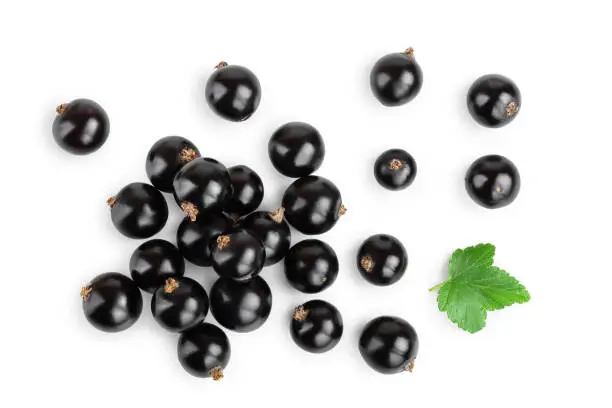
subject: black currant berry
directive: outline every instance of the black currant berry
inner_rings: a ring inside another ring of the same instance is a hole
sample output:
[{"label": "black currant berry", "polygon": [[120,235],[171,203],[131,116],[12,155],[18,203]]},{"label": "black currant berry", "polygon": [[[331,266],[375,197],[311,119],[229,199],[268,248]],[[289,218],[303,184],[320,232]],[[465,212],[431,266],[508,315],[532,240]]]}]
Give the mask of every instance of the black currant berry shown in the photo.
[{"label": "black currant berry", "polygon": [[366,325],[361,335],[359,342],[359,349],[363,358],[370,367],[379,372],[385,374],[393,374],[407,371],[411,373],[414,367],[414,362],[418,352],[418,337],[416,332],[412,326],[406,321],[397,317],[384,316],[373,319]]},{"label": "black currant berry", "polygon": [[381,186],[390,190],[401,190],[411,185],[417,173],[417,168],[416,163],[412,156],[404,150],[398,149],[391,149],[382,153],[377,159],[374,166],[374,170],[375,178]]},{"label": "black currant berry", "polygon": [[260,273],[265,261],[265,250],[261,241],[251,233],[243,229],[238,229],[220,236],[214,241],[210,243],[211,250],[212,266],[219,276],[236,280],[241,281],[247,280]]},{"label": "black currant berry", "polygon": [[157,141],[151,148],[147,156],[146,165],[146,173],[154,187],[162,191],[171,193],[173,190],[173,180],[178,171],[187,163],[199,157],[200,153],[196,146],[190,141],[180,136],[168,136]]},{"label": "black currant berry", "polygon": [[111,212],[111,219],[116,228],[125,236],[138,239],[148,238],[159,232],[164,226],[168,217],[168,208],[167,203],[161,192],[149,184],[137,182],[127,185],[114,196],[108,199],[106,203],[110,206]]},{"label": "black currant berry", "polygon": [[131,327],[138,319],[142,311],[143,303],[141,292],[136,284],[126,276],[115,272],[100,274],[80,290],[80,294],[83,302],[83,311],[88,321],[98,329],[107,332],[119,332]]},{"label": "black currant berry", "polygon": [[365,240],[359,249],[357,256],[357,267],[362,276],[369,282],[375,285],[382,286],[387,286],[396,282],[404,275],[408,262],[408,257],[405,249],[401,242],[394,237],[389,235],[380,234],[372,236]]},{"label": "black currant berry", "polygon": [[267,319],[270,313],[272,305],[272,293],[267,283],[261,277],[257,276],[252,279],[245,282],[239,282],[232,279],[224,278],[219,278],[213,285],[210,292],[211,310],[213,315],[219,324],[228,329],[240,332],[250,332],[257,329],[263,325]]},{"label": "black currant berry", "polygon": [[222,62],[217,65],[216,70],[210,77],[207,82],[205,91],[207,101],[212,110],[220,116],[231,121],[239,122],[248,119],[257,109],[259,105],[261,97],[261,89],[260,84],[256,76],[248,69],[244,67],[235,65],[229,65],[225,62]]},{"label": "black currant berry", "polygon": [[341,195],[337,187],[330,180],[317,176],[307,176],[297,180],[288,187],[283,196],[282,205],[285,209],[285,216],[288,222],[299,231],[305,234],[310,235],[321,234],[330,230],[336,223],[340,216],[345,215],[346,209],[342,203]]},{"label": "black currant berry", "polygon": [[183,257],[177,248],[171,243],[165,240],[159,239],[153,239],[142,244],[132,254],[129,264],[132,278],[137,285],[143,290],[152,293],[160,287],[170,277],[179,277],[183,275],[185,270],[185,265]]},{"label": "black currant berry", "polygon": [[84,155],[97,151],[106,141],[110,131],[110,125],[108,116],[102,107],[94,101],[86,99],[76,99],[69,103],[60,105],[56,108],[57,116],[54,121],[52,128],[53,137],[60,147],[69,152],[78,155]]},{"label": "black currant berry", "polygon": [[521,95],[517,86],[509,79],[500,75],[486,75],[479,78],[473,83],[468,92],[467,100],[468,109],[471,116],[480,124],[486,127],[495,128],[504,126],[512,121],[517,115],[521,106]]},{"label": "black currant berry", "polygon": [[190,217],[185,217],[178,227],[177,234],[177,242],[179,250],[185,259],[194,264],[200,266],[211,266],[212,262],[210,248],[210,242],[215,241],[218,236],[231,229],[233,225],[233,221],[227,216],[221,213],[205,214],[198,215],[196,221],[191,221]]},{"label": "black currant berry", "polygon": [[285,257],[289,250],[291,241],[291,234],[289,226],[284,217],[284,208],[279,209],[271,212],[259,211],[250,214],[239,222],[239,226],[247,230],[260,239],[265,248],[265,266],[276,264]]},{"label": "black currant berry", "polygon": [[232,188],[230,176],[225,166],[215,160],[204,158],[199,158],[191,161],[182,167],[176,175],[173,182],[174,194],[175,199],[179,204],[185,213],[194,222],[200,213],[211,213],[220,212],[230,196]]},{"label": "black currant berry", "polygon": [[388,54],[379,59],[373,68],[370,74],[370,83],[372,91],[377,99],[385,106],[398,106],[409,102],[417,96],[421,89],[423,81],[423,74],[420,66],[415,60],[413,48],[408,48],[405,52]]},{"label": "black currant berry", "polygon": [[303,349],[309,352],[316,353],[322,353],[330,350],[337,345],[341,338],[343,331],[343,321],[340,313],[334,306],[327,302],[320,300],[311,300],[296,308],[294,311],[290,329],[292,337],[296,344]]},{"label": "black currant berry", "polygon": [[508,159],[499,155],[487,155],[476,160],[470,167],[467,172],[465,179],[465,186],[470,197],[477,203],[486,208],[493,209],[503,207],[513,202],[519,193],[521,181],[519,173],[515,165]]},{"label": "black currant berry", "polygon": [[186,277],[169,277],[154,293],[151,302],[151,310],[155,319],[161,326],[170,331],[181,332],[193,327],[204,320],[209,308],[209,300],[205,290],[201,285],[194,280]]},{"label": "black currant berry", "polygon": [[325,145],[321,136],[317,130],[312,126],[308,124],[300,122],[290,122],[277,129],[270,139],[268,146],[269,156],[275,168],[282,174],[286,176],[295,178],[307,176],[317,170],[322,164],[325,154]]},{"label": "black currant berry", "polygon": [[196,377],[210,377],[216,381],[221,380],[224,375],[223,370],[229,362],[231,354],[231,349],[229,340],[223,330],[216,326],[211,324],[203,322],[185,331],[180,335],[177,349],[179,361],[185,370]]},{"label": "black currant berry", "polygon": [[230,175],[232,188],[232,193],[224,207],[225,211],[229,214],[241,216],[246,215],[256,210],[260,205],[264,195],[264,186],[262,181],[258,174],[250,168],[244,165],[230,167],[228,170]]},{"label": "black currant berry", "polygon": [[298,243],[291,248],[284,262],[285,270],[285,274],[291,286],[300,291],[306,293],[317,293],[322,291],[331,285],[337,278],[339,267],[338,259],[335,252],[329,245],[322,241],[314,239],[308,239]]}]

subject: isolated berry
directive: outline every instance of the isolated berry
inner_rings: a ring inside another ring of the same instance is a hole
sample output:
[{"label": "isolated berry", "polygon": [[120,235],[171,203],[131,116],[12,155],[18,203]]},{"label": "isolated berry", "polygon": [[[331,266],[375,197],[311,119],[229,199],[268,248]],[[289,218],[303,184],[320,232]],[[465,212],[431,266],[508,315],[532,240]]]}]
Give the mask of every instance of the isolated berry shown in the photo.
[{"label": "isolated berry", "polygon": [[269,156],[275,168],[283,175],[294,178],[307,176],[316,171],[322,164],[325,154],[325,145],[319,132],[312,126],[306,123],[298,122],[291,122],[285,124],[275,131],[270,140],[268,146]]},{"label": "isolated berry", "polygon": [[60,147],[69,152],[78,155],[83,155],[92,153],[99,149],[107,140],[110,130],[110,125],[108,116],[102,107],[94,101],[86,99],[76,99],[69,103],[60,105],[56,108],[57,116],[54,121],[52,128],[53,137]]},{"label": "isolated berry", "polygon": [[382,234],[372,236],[365,240],[359,249],[357,256],[357,267],[362,276],[369,282],[378,286],[387,286],[396,282],[404,275],[408,262],[408,257],[405,249],[401,242],[393,236]]},{"label": "isolated berry", "polygon": [[322,353],[330,350],[337,345],[341,338],[343,331],[343,322],[340,312],[330,303],[320,300],[311,300],[296,308],[294,311],[290,327],[291,334],[294,341],[298,346],[307,351],[313,353]]},{"label": "isolated berry", "polygon": [[211,378],[216,381],[222,379],[224,375],[223,371],[229,362],[231,354],[231,349],[228,337],[220,328],[209,323],[202,322],[182,333],[179,337],[177,351],[179,361],[185,370],[196,377]]},{"label": "isolated berry", "polygon": [[417,173],[417,168],[416,163],[411,155],[405,151],[400,149],[391,149],[382,153],[377,159],[374,166],[374,172],[377,182],[382,186],[390,190],[401,190],[411,185],[415,178]]},{"label": "isolated berry", "polygon": [[160,191],[148,184],[137,182],[128,185],[123,188],[114,196],[109,198],[107,202],[110,208],[112,222],[119,231],[127,237],[139,239],[148,238],[159,232],[164,226],[168,217],[168,207],[165,199]]},{"label": "isolated berry", "polygon": [[168,136],[157,141],[150,149],[146,161],[146,173],[154,187],[162,191],[171,193],[173,190],[173,181],[176,174],[184,165],[200,156],[200,152],[192,142],[180,136]]},{"label": "isolated berry", "polygon": [[423,74],[420,65],[416,62],[413,48],[408,48],[405,52],[388,54],[379,59],[373,68],[370,75],[370,85],[375,97],[385,106],[397,106],[402,105],[414,99],[421,89],[423,80]]},{"label": "isolated berry", "polygon": [[503,207],[513,202],[517,196],[520,190],[521,181],[519,173],[515,165],[508,159],[502,156],[496,155],[488,155],[477,159],[470,167],[467,172],[465,179],[465,183],[466,189],[470,197],[477,203],[486,208],[493,209]]},{"label": "isolated berry", "polygon": [[518,115],[521,105],[521,95],[519,90],[515,83],[508,78],[500,75],[486,75],[477,79],[468,91],[467,100],[468,110],[471,116],[480,124],[486,127],[496,128],[504,126],[512,121]]},{"label": "isolated berry", "polygon": [[248,69],[244,67],[236,65],[229,65],[224,62],[217,64],[216,70],[210,77],[207,82],[205,92],[207,101],[212,110],[220,116],[231,121],[243,121],[249,118],[257,109],[259,105],[261,97],[261,89],[260,84],[256,76]]},{"label": "isolated berry", "polygon": [[81,289],[81,295],[84,314],[89,322],[98,329],[107,332],[119,332],[131,327],[138,319],[142,311],[143,302],[141,292],[135,283],[125,275],[113,272],[99,275]]}]

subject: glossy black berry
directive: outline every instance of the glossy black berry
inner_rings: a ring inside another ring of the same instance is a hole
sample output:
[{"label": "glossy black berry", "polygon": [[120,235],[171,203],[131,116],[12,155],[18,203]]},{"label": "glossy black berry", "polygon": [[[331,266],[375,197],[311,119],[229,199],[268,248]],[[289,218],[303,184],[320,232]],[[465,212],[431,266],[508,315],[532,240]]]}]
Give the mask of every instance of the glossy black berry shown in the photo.
[{"label": "glossy black berry", "polygon": [[308,239],[295,244],[290,250],[284,262],[284,266],[285,274],[291,286],[300,291],[306,293],[317,293],[322,291],[334,283],[337,277],[339,268],[339,264],[337,256],[335,252],[329,245],[322,241],[314,239]]},{"label": "glossy black berry", "polygon": [[187,163],[199,157],[200,153],[196,146],[190,141],[180,136],[168,136],[157,141],[150,149],[146,161],[146,172],[152,184],[158,189],[165,192],[173,192],[173,180],[178,171]]},{"label": "glossy black berry", "polygon": [[149,184],[136,182],[127,185],[123,188],[114,196],[108,199],[107,202],[110,207],[111,217],[113,223],[120,232],[127,237],[139,239],[148,238],[159,232],[164,226],[168,217],[168,208],[167,203],[161,192]]},{"label": "glossy black berry", "polygon": [[205,158],[197,158],[184,165],[177,173],[173,181],[174,197],[185,213],[193,221],[197,220],[198,216],[203,213],[213,213],[221,211],[229,198],[232,190],[230,176],[228,170],[219,162]]},{"label": "glossy black berry", "polygon": [[296,308],[294,311],[290,327],[291,334],[293,339],[297,345],[308,352],[317,353],[322,353],[330,350],[337,345],[341,338],[343,331],[343,323],[341,313],[331,304],[321,300],[311,300]]},{"label": "glossy black berry", "polygon": [[203,322],[185,331],[180,335],[177,349],[179,362],[187,372],[195,376],[204,378],[209,377],[216,381],[222,379],[224,375],[223,371],[229,362],[231,354],[231,349],[229,340],[223,330],[216,326],[211,324]]},{"label": "glossy black berry", "polygon": [[193,327],[197,324],[204,320],[209,308],[209,300],[206,292],[202,286],[194,280],[183,276],[181,277],[169,278],[160,286],[156,290],[153,295],[151,302],[151,311],[155,319],[161,326],[170,331],[181,332]]},{"label": "glossy black berry", "polygon": [[198,266],[212,266],[210,246],[210,242],[215,241],[218,236],[231,229],[233,225],[233,221],[227,216],[221,213],[206,213],[197,216],[196,221],[191,221],[190,217],[185,217],[177,229],[177,242],[179,250],[185,259]]},{"label": "glossy black berry", "polygon": [[286,176],[295,178],[307,176],[316,171],[322,164],[325,154],[325,145],[321,136],[317,130],[312,126],[306,123],[298,122],[290,122],[277,129],[270,139],[268,146],[269,156],[275,168],[282,174]]},{"label": "glossy black berry", "polygon": [[373,68],[370,74],[370,85],[375,97],[385,106],[397,106],[405,104],[415,98],[421,89],[423,81],[423,74],[420,66],[416,61],[413,48],[408,48],[405,52],[388,54],[379,59]]},{"label": "glossy black berry", "polygon": [[142,312],[143,302],[141,293],[137,285],[127,276],[113,272],[100,274],[80,290],[84,313],[88,321],[98,329],[107,332],[119,332],[131,327],[137,320]]},{"label": "glossy black berry", "polygon": [[210,292],[211,310],[213,315],[219,324],[228,329],[239,332],[250,332],[262,326],[267,319],[270,313],[272,305],[272,293],[267,283],[261,277],[257,276],[245,282],[239,282],[232,279],[224,278],[219,278],[213,285]]},{"label": "glossy black berry", "polygon": [[414,362],[417,356],[419,343],[417,334],[413,327],[406,321],[397,317],[387,316],[383,316],[374,319],[366,325],[360,337],[359,344],[359,349],[363,358],[370,367],[379,372],[385,374],[393,374],[407,371],[411,373],[414,367]]},{"label": "glossy black berry", "polygon": [[297,180],[288,187],[283,196],[282,204],[285,209],[285,217],[290,224],[299,231],[305,234],[310,235],[321,234],[328,231],[335,225],[338,220],[347,210],[342,203],[341,195],[338,189],[332,182],[325,178],[317,176],[307,176]]},{"label": "glossy black berry", "polygon": [[248,119],[257,109],[259,105],[261,97],[261,89],[259,81],[255,75],[248,69],[244,67],[236,65],[229,65],[224,62],[217,64],[216,70],[210,77],[207,82],[205,91],[207,101],[212,110],[220,116],[231,121],[239,122]]},{"label": "glossy black berry", "polygon": [[84,155],[97,151],[106,141],[110,131],[110,125],[108,116],[102,107],[94,101],[86,99],[76,99],[69,103],[60,105],[56,109],[57,115],[54,121],[52,128],[53,137],[60,147],[69,152],[78,155]]},{"label": "glossy black berry", "polygon": [[291,234],[289,226],[284,217],[284,208],[279,209],[271,212],[259,211],[250,214],[239,222],[239,226],[249,231],[261,241],[265,248],[265,266],[274,265],[284,258],[289,251],[291,240]]},{"label": "glossy black berry", "polygon": [[416,163],[412,156],[404,150],[398,149],[391,149],[382,153],[377,159],[374,166],[374,172],[377,182],[382,186],[390,190],[401,190],[412,184],[417,173],[417,168]]},{"label": "glossy black berry", "polygon": [[521,181],[519,173],[515,165],[508,159],[499,155],[487,155],[476,160],[470,167],[467,172],[465,179],[465,183],[466,189],[471,198],[477,203],[486,208],[493,209],[503,207],[513,202],[519,193]]},{"label": "glossy black berry", "polygon": [[404,247],[400,241],[393,236],[382,234],[372,236],[365,240],[359,249],[357,256],[357,267],[362,276],[369,282],[375,285],[382,286],[388,286],[398,281],[404,274],[408,264],[408,256]]},{"label": "glossy black berry", "polygon": [[171,243],[165,240],[159,239],[153,239],[142,244],[134,251],[130,259],[129,265],[132,278],[137,285],[143,290],[152,293],[158,288],[163,285],[167,278],[174,277],[179,277],[183,275],[185,270],[185,265],[183,257],[177,248]]},{"label": "glossy black berry", "polygon": [[480,124],[486,127],[496,128],[504,126],[512,121],[517,115],[521,106],[521,95],[517,86],[509,79],[500,75],[486,75],[479,78],[473,83],[468,92],[467,99],[468,110],[471,116]]},{"label": "glossy black berry", "polygon": [[210,244],[211,250],[212,266],[219,276],[242,281],[247,280],[260,273],[265,261],[265,250],[261,241],[251,233],[243,229],[237,229],[220,236]]},{"label": "glossy black berry", "polygon": [[231,180],[232,192],[224,208],[227,213],[240,216],[246,215],[256,210],[262,202],[264,194],[264,186],[262,181],[257,173],[247,166],[243,165],[239,165],[228,168]]}]

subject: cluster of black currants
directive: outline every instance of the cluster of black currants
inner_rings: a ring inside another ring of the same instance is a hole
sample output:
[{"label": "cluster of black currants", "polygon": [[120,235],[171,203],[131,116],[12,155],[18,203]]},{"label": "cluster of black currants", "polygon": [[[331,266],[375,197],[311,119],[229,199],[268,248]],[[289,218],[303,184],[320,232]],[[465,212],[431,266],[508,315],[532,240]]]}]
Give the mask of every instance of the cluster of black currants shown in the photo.
[{"label": "cluster of black currants", "polygon": [[[328,232],[346,212],[339,189],[330,180],[312,174],[323,164],[325,145],[318,130],[307,123],[291,122],[280,127],[269,139],[269,156],[275,168],[286,177],[297,178],[286,190],[279,209],[266,211],[258,210],[264,195],[263,181],[252,168],[242,165],[227,168],[215,159],[204,157],[192,142],[180,136],[165,137],[154,144],[147,155],[145,170],[152,184],[136,182],[129,184],[108,200],[113,225],[125,236],[137,239],[151,238],[165,226],[170,211],[162,192],[172,193],[177,206],[186,214],[177,230],[177,245],[161,239],[148,240],[135,250],[129,262],[132,279],[118,273],[102,273],[81,289],[84,314],[93,327],[109,332],[123,331],[133,325],[141,314],[143,305],[141,289],[152,294],[151,311],[156,321],[167,330],[181,333],[178,342],[178,358],[183,367],[194,376],[221,379],[231,353],[229,339],[221,328],[204,321],[210,309],[220,326],[239,332],[249,332],[263,326],[273,306],[270,286],[259,275],[263,268],[284,260],[285,274],[290,285],[306,294],[320,293],[335,282],[339,268],[338,258],[330,245],[318,239],[306,239],[291,247],[291,226],[307,236]],[[362,331],[359,346],[364,361],[381,373],[412,371],[418,350],[418,338],[413,326],[399,317],[383,316],[370,321]],[[219,116],[232,121],[245,121],[257,110],[261,95],[260,83],[248,68],[221,62],[207,83],[206,94],[209,105]],[[107,115],[99,105],[86,98],[58,106],[52,133],[61,147],[75,154],[86,154],[98,150],[107,139],[110,127]],[[290,325],[292,338],[302,349],[316,353],[328,351],[337,345],[343,333],[342,316],[336,307],[324,300],[310,300],[294,309]],[[410,101],[420,92],[423,74],[411,48],[403,53],[390,54],[380,59],[372,69],[371,85],[374,96],[386,106],[398,106]],[[466,186],[473,199],[489,208],[501,207],[512,201],[518,192],[520,180],[513,164],[501,156],[486,156],[473,163],[466,178]],[[468,110],[479,123],[494,128],[512,121],[520,107],[520,94],[512,81],[500,76],[485,76],[476,81],[468,95]],[[386,286],[397,282],[405,273],[408,262],[406,250],[399,240],[390,235],[378,234],[367,238],[357,252],[356,266],[363,277],[372,284]],[[390,190],[401,190],[410,185],[416,176],[416,163],[410,154],[399,148],[385,151],[376,161],[374,171],[377,181]],[[198,266],[211,266],[219,276],[208,294],[198,282],[184,276],[186,260]]]}]

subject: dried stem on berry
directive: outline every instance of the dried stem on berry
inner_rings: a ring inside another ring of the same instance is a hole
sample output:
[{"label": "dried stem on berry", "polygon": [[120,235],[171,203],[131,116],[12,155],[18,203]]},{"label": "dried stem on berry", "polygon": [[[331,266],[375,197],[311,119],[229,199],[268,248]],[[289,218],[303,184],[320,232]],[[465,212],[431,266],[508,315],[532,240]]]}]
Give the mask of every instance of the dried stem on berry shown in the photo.
[{"label": "dried stem on berry", "polygon": [[519,110],[519,105],[515,102],[510,102],[506,107],[506,115],[509,117],[511,117],[517,114]]},{"label": "dried stem on berry", "polygon": [[117,199],[116,195],[111,197],[106,200],[108,201],[106,201],[109,207],[113,208],[116,203]]},{"label": "dried stem on berry", "polygon": [[67,109],[68,105],[69,104],[64,103],[56,107],[56,111],[57,115],[60,115]]},{"label": "dried stem on berry", "polygon": [[306,310],[303,306],[299,306],[294,310],[293,319],[297,321],[303,321],[308,317],[309,311],[310,310]]},{"label": "dried stem on berry", "polygon": [[363,256],[360,260],[360,265],[365,271],[369,273],[373,271],[374,266],[374,262],[371,256],[367,255]]},{"label": "dried stem on berry", "polygon": [[414,57],[414,48],[412,47],[407,48],[404,52],[404,54],[408,55],[410,57]]},{"label": "dried stem on berry", "polygon": [[199,157],[198,156],[198,155],[195,150],[194,150],[190,148],[185,148],[179,153],[179,157],[182,164],[187,163]]},{"label": "dried stem on berry", "polygon": [[191,221],[195,222],[199,213],[199,211],[195,204],[186,201],[181,203],[181,207],[186,216],[188,216]]},{"label": "dried stem on berry", "polygon": [[281,224],[283,220],[285,211],[284,207],[281,207],[274,211],[268,212],[269,217],[275,222],[279,224]]},{"label": "dried stem on berry", "polygon": [[228,63],[224,61],[222,61],[218,63],[215,67],[215,69],[218,69],[223,68],[229,65],[228,64]]},{"label": "dried stem on berry", "polygon": [[222,235],[217,238],[217,245],[218,249],[223,249],[227,248],[230,244],[231,242],[231,238],[228,236],[226,235]]},{"label": "dried stem on berry", "polygon": [[90,286],[83,286],[80,291],[80,295],[83,301],[86,301],[92,292],[93,290],[94,289]]},{"label": "dried stem on berry", "polygon": [[346,207],[342,204],[341,204],[338,210],[338,212],[337,214],[339,217],[345,215],[347,211]]},{"label": "dried stem on berry", "polygon": [[164,292],[168,294],[173,293],[179,286],[179,284],[177,280],[173,278],[169,278],[165,280]]},{"label": "dried stem on berry", "polygon": [[415,364],[415,361],[413,360],[411,360],[405,369],[405,371],[407,371],[411,373],[413,372]]},{"label": "dried stem on berry", "polygon": [[389,168],[392,170],[398,170],[402,168],[403,167],[403,163],[398,159],[392,159],[389,164]]},{"label": "dried stem on berry", "polygon": [[211,376],[214,381],[218,381],[222,379],[224,376],[223,371],[221,367],[214,367],[209,371],[209,375]]}]

